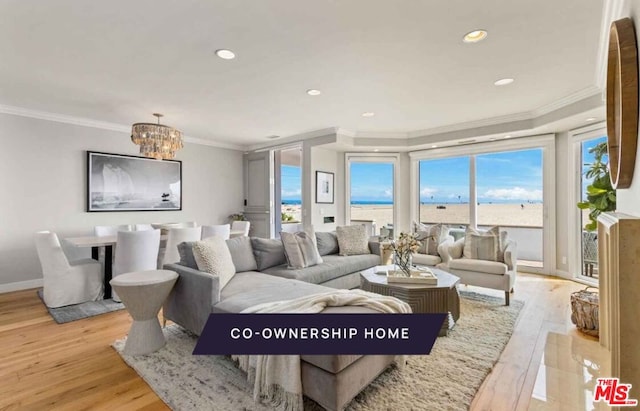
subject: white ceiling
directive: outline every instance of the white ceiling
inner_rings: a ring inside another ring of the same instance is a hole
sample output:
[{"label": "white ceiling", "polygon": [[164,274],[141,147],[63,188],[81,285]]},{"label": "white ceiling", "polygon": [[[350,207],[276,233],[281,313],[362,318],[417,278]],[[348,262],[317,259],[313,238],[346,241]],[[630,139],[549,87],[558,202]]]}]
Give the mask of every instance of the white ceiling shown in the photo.
[{"label": "white ceiling", "polygon": [[[0,0],[0,104],[124,125],[152,120],[151,112],[165,113],[164,123],[180,128],[190,137],[247,146],[270,142],[265,137],[275,135],[285,137],[335,127],[378,136],[422,133],[479,120],[534,112],[570,96],[594,94],[601,19],[603,13],[602,0],[486,0],[482,1],[354,0],[231,0],[44,1]],[[477,44],[464,44],[461,40],[465,33],[480,27],[490,32],[486,40]],[[215,49],[231,48],[238,56],[229,62],[215,57]],[[510,86],[496,87],[492,83],[503,76],[516,78]],[[323,95],[311,98],[304,92],[311,88],[321,89]],[[377,113],[372,119],[360,116],[366,110]]]}]

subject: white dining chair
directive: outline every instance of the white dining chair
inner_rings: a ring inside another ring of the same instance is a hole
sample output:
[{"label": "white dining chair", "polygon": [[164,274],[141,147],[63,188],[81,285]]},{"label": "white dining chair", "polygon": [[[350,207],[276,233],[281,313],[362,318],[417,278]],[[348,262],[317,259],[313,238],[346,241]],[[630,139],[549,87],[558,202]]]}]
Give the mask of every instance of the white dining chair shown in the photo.
[{"label": "white dining chair", "polygon": [[226,240],[230,238],[230,234],[231,228],[230,224],[226,224],[222,225],[216,225],[202,226],[202,240],[213,236],[221,236]]},{"label": "white dining chair", "polygon": [[130,225],[117,225],[109,226],[99,225],[94,227],[94,232],[95,236],[103,237],[106,236],[113,236],[117,235],[118,231],[132,231],[133,227]]},{"label": "white dining chair", "polygon": [[233,221],[231,225],[231,231],[240,231],[244,234],[240,234],[243,236],[247,236],[249,235],[250,227],[250,222],[248,221]]},{"label": "white dining chair", "polygon": [[103,295],[103,268],[100,262],[90,259],[84,259],[70,262],[63,251],[59,240],[56,234],[48,231],[37,232],[35,240],[37,252],[42,269],[43,279],[43,299],[47,307],[53,308],[102,299]]},{"label": "white dining chair", "polygon": [[160,262],[160,269],[166,264],[173,263],[180,261],[180,257],[177,246],[182,242],[201,241],[201,227],[189,227],[187,228],[172,228],[168,230],[166,246],[163,256]]},{"label": "white dining chair", "polygon": [[147,231],[154,230],[154,227],[151,225],[153,224],[135,224],[135,231]]},{"label": "white dining chair", "polygon": [[[138,271],[155,270],[157,266],[157,261],[160,243],[160,230],[144,230],[142,231],[130,231],[132,232],[121,231],[117,233],[117,248],[115,254],[115,260],[112,278],[121,274]],[[114,290],[112,294],[113,301],[121,301]]]}]

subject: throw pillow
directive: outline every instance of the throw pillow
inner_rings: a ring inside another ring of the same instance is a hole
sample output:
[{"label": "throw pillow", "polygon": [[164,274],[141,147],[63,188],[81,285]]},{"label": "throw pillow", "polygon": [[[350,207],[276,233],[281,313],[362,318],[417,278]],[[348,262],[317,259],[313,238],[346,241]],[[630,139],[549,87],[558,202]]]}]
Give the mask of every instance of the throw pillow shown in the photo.
[{"label": "throw pillow", "polygon": [[351,255],[370,254],[370,251],[368,245],[368,238],[366,228],[364,225],[351,225],[349,226],[339,226],[336,230],[339,247],[339,254],[343,256]]},{"label": "throw pillow", "polygon": [[284,264],[286,263],[286,259],[283,245],[281,240],[275,239],[269,239],[252,237],[251,242],[254,255],[257,265],[258,271],[262,271],[268,268]]},{"label": "throw pillow", "polygon": [[335,232],[315,232],[318,251],[321,256],[335,254],[339,254],[339,246],[337,237]]},{"label": "throw pillow", "polygon": [[180,256],[180,260],[178,264],[197,270],[198,268],[193,252],[193,246],[194,242],[183,242],[177,245],[178,252]]},{"label": "throw pillow", "polygon": [[299,269],[316,265],[322,263],[322,259],[315,243],[315,235],[312,228],[305,231],[293,233],[281,232],[281,238],[285,252],[285,256],[288,263],[288,268],[293,269]]},{"label": "throw pillow", "polygon": [[438,246],[448,234],[449,227],[441,223],[430,225],[414,222],[414,229],[417,235],[417,239],[422,242],[418,253],[438,256]]},{"label": "throw pillow", "polygon": [[[475,246],[471,244],[472,239],[472,235],[481,236],[491,236],[495,237],[498,245],[498,252],[502,248],[500,242],[500,230],[498,226],[495,226],[490,229],[485,231],[472,228],[473,227],[467,227],[465,231],[465,237],[463,255],[464,258],[476,258],[471,255],[475,255],[473,250],[473,246]],[[491,261],[499,261],[497,256],[496,259]]]},{"label": "throw pillow", "polygon": [[257,263],[254,256],[250,238],[245,236],[239,236],[226,240],[226,243],[229,249],[236,272],[240,272],[253,271],[257,270]]},{"label": "throw pillow", "polygon": [[469,243],[471,259],[475,259],[489,261],[497,261],[498,249],[498,237],[493,235],[475,234],[469,234],[470,239]]},{"label": "throw pillow", "polygon": [[223,289],[235,274],[235,267],[229,250],[224,239],[218,236],[214,236],[204,240],[193,243],[193,253],[199,270],[215,275],[219,276],[220,289]]}]

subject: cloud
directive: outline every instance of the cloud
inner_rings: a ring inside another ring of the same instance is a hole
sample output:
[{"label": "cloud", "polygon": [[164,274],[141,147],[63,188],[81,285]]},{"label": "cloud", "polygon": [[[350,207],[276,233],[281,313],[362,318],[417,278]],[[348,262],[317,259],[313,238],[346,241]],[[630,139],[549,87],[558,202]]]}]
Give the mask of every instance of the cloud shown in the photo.
[{"label": "cloud", "polygon": [[424,197],[427,197],[432,195],[436,193],[438,190],[434,188],[427,187],[423,187],[420,191],[420,195]]},{"label": "cloud", "polygon": [[512,188],[490,189],[484,193],[483,197],[488,198],[499,200],[522,200],[541,201],[543,198],[543,194],[542,190],[529,190],[519,187],[514,187]]},{"label": "cloud", "polygon": [[301,189],[298,189],[294,190],[289,190],[291,191],[284,190],[281,192],[281,196],[283,197],[300,196],[301,194]]},{"label": "cloud", "polygon": [[393,190],[391,189],[386,189],[384,190],[384,194],[383,196],[388,198],[392,198],[393,196]]}]

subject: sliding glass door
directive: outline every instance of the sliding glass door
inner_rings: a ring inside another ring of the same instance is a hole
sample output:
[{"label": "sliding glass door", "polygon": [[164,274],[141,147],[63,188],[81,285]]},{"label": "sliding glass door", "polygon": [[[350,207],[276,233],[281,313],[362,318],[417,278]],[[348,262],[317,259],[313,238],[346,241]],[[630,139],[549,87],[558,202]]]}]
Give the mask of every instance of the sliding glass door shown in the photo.
[{"label": "sliding glass door", "polygon": [[477,218],[477,224],[481,229],[497,225],[509,233],[509,238],[517,242],[519,266],[539,267],[543,266],[543,233],[544,227],[542,149],[536,149],[491,153],[476,156]]}]

